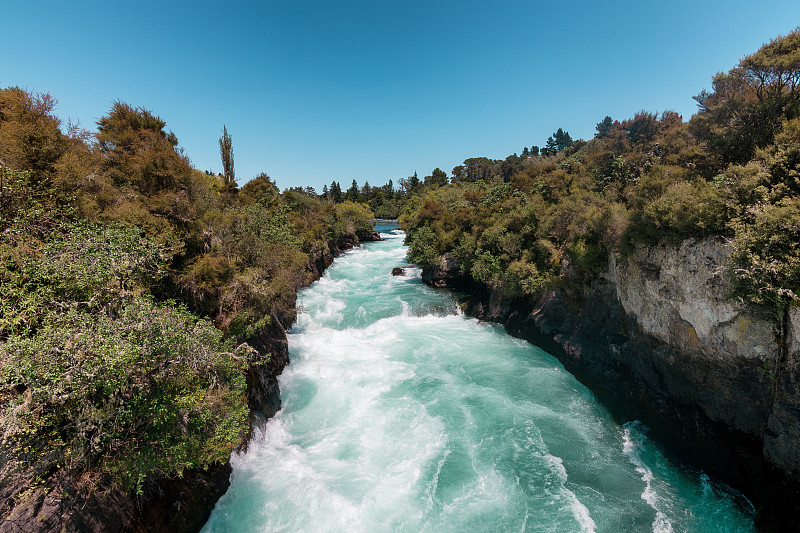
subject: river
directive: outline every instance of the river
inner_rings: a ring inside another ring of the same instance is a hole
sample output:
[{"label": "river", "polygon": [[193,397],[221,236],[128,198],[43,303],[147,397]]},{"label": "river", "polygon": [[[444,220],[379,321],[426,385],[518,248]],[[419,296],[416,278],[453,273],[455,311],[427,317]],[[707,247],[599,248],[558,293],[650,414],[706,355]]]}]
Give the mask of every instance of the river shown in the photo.
[{"label": "river", "polygon": [[[696,472],[672,466],[647,438],[646,428],[635,422],[618,425],[590,391],[573,378],[551,354],[506,334],[503,329],[462,315],[452,294],[423,285],[419,270],[406,263],[402,232],[379,226],[386,241],[366,244],[339,257],[320,280],[300,293],[298,320],[289,335],[291,363],[280,377],[283,408],[253,440],[246,453],[233,455],[232,484],[211,515],[203,532],[450,532],[745,532],[754,531],[752,508],[742,496]],[[391,269],[404,266],[406,276],[391,276]]]}]

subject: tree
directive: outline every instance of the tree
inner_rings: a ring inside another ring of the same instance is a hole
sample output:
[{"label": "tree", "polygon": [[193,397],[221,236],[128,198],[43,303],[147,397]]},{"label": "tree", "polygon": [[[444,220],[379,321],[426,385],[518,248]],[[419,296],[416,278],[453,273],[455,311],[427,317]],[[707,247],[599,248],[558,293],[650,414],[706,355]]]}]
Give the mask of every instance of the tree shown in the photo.
[{"label": "tree", "polygon": [[356,180],[353,179],[352,185],[346,192],[344,198],[345,200],[353,202],[357,202],[361,201],[360,189]]},{"label": "tree", "polygon": [[333,180],[329,189],[330,196],[332,201],[337,204],[343,202],[344,199],[340,184]]},{"label": "tree", "polygon": [[543,155],[554,155],[558,151],[557,147],[557,143],[553,137],[554,136],[550,136],[547,140],[544,148],[542,152]]},{"label": "tree", "polygon": [[645,143],[652,142],[658,133],[660,127],[657,114],[642,110],[636,113],[634,118],[623,122],[622,126],[627,131],[628,139],[631,143]]},{"label": "tree", "polygon": [[262,172],[243,186],[241,192],[243,198],[251,198],[257,202],[268,207],[273,205],[277,201],[279,194],[278,188],[268,174]]},{"label": "tree", "polygon": [[382,188],[386,195],[390,199],[394,197],[395,191],[394,187],[393,180],[389,179],[388,181]]},{"label": "tree", "polygon": [[415,190],[420,184],[420,180],[419,180],[417,172],[415,171],[413,175],[414,176],[409,176],[409,190]]},{"label": "tree", "polygon": [[402,190],[402,194],[406,197],[410,196],[414,191],[418,189],[422,182],[419,179],[416,170],[415,173],[407,178],[400,180],[400,185]]},{"label": "tree", "polygon": [[597,123],[596,128],[597,132],[595,136],[597,138],[603,138],[608,136],[613,125],[613,121],[610,116],[606,116],[601,122]]},{"label": "tree", "polygon": [[475,182],[479,181],[490,182],[495,175],[494,161],[485,157],[467,158],[463,164],[453,168],[453,182]]},{"label": "tree", "polygon": [[500,174],[504,182],[510,181],[511,177],[522,170],[523,166],[522,158],[514,154],[507,157],[500,165]]},{"label": "tree", "polygon": [[431,175],[426,177],[424,183],[431,186],[440,187],[446,185],[448,181],[447,174],[443,171],[437,167],[433,171]]},{"label": "tree", "polygon": [[192,169],[187,158],[182,155],[177,148],[178,140],[174,133],[164,131],[166,122],[142,107],[136,108],[118,100],[113,105],[109,113],[98,121],[98,131],[97,138],[101,153],[104,157],[104,169],[117,186],[130,186],[145,195],[151,196],[167,189],[175,190],[188,188]]},{"label": "tree", "polygon": [[555,142],[555,146],[557,151],[562,151],[571,146],[573,141],[570,135],[565,131],[561,127],[554,133],[553,137]]},{"label": "tree", "polygon": [[524,147],[522,151],[521,156],[527,158],[530,154],[529,149],[526,147]]},{"label": "tree", "polygon": [[798,89],[800,85],[800,28],[784,37],[779,37],[766,44],[753,54],[747,56],[741,61],[737,72],[755,93],[760,102],[770,98],[774,99],[784,96],[790,101],[797,101],[800,97]]},{"label": "tree", "polygon": [[220,152],[223,169],[223,175],[226,187],[230,190],[235,190],[236,186],[235,177],[233,152],[231,136],[228,133],[225,124],[223,127],[223,135],[219,140]]},{"label": "tree", "polygon": [[366,180],[364,185],[361,189],[360,194],[363,202],[367,202],[374,197],[374,191],[373,189]]},{"label": "tree", "polygon": [[34,177],[40,179],[52,176],[54,172],[54,166],[67,148],[67,140],[60,130],[60,121],[54,114],[56,100],[46,93],[32,93],[16,87],[0,90],[0,158],[6,166],[20,171],[31,170]]},{"label": "tree", "polygon": [[456,165],[452,170],[452,182],[455,183],[465,181],[465,167],[462,165]]},{"label": "tree", "polygon": [[701,111],[690,121],[690,131],[696,136],[706,141],[709,148],[722,155],[722,163],[744,163],[752,158],[756,149],[770,145],[784,120],[790,120],[800,114],[800,28],[785,37],[780,37],[766,44],[756,52],[742,59],[736,67],[727,73],[719,73],[713,79],[711,92],[703,91],[695,97]]}]

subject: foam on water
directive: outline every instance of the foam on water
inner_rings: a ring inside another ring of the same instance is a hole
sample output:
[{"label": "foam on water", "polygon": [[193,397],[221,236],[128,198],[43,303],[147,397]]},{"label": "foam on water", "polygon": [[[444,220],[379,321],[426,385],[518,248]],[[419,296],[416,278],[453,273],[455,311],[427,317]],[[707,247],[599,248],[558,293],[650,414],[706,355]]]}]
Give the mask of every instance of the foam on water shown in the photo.
[{"label": "foam on water", "polygon": [[623,452],[635,466],[637,472],[641,474],[641,478],[645,485],[641,497],[656,513],[653,525],[653,533],[671,533],[673,529],[672,525],[665,514],[660,510],[658,502],[659,498],[653,487],[654,476],[652,471],[645,465],[639,453],[639,446],[632,440],[631,433],[632,428],[636,427],[636,423],[629,423],[625,425],[623,437]]},{"label": "foam on water", "polygon": [[[500,328],[466,317],[448,293],[429,289],[421,282],[419,269],[406,264],[402,233],[382,234],[386,240],[346,252],[317,283],[300,293],[298,320],[289,335],[291,363],[279,378],[284,408],[256,435],[245,454],[234,454],[231,488],[220,500],[205,527],[205,532],[294,531],[319,532],[446,531],[752,531],[752,512],[702,474],[675,469],[648,443],[644,430],[637,425],[618,426],[595,400],[552,356],[503,332]],[[395,266],[405,267],[406,276],[390,276]]]}]

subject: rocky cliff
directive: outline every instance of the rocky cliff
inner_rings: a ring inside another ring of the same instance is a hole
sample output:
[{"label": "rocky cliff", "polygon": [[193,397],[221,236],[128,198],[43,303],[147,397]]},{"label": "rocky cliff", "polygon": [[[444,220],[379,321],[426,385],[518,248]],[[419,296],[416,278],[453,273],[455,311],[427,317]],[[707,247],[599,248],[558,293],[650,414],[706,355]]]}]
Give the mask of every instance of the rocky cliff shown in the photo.
[{"label": "rocky cliff", "polygon": [[760,510],[756,521],[762,530],[796,530],[800,520],[800,398],[797,361],[800,357],[800,310],[795,306],[782,322],[763,315],[730,296],[730,283],[723,272],[728,249],[721,240],[687,241],[678,246],[642,247],[626,258],[611,258],[608,272],[576,296],[557,289],[534,298],[512,300],[486,287],[477,286],[458,274],[458,264],[450,257],[443,258],[439,267],[425,269],[423,277],[430,285],[455,287],[469,293],[468,311],[480,318],[504,323],[509,331],[549,350],[579,379],[592,389],[620,421],[640,419],[650,427],[650,435],[676,461],[702,470],[744,492]]}]

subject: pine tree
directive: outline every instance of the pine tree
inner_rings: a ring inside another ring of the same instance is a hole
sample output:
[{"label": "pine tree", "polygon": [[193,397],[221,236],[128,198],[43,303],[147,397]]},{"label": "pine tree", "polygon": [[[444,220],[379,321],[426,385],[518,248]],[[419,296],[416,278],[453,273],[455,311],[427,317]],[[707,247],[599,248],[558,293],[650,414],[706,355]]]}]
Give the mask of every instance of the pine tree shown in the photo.
[{"label": "pine tree", "polygon": [[573,141],[570,135],[560,127],[554,134],[554,138],[556,146],[556,151],[562,151],[572,145]]},{"label": "pine tree", "polygon": [[345,195],[345,199],[349,201],[356,202],[360,201],[360,192],[359,187],[356,180],[354,179],[351,186],[347,191]]},{"label": "pine tree", "polygon": [[597,123],[596,128],[597,132],[596,137],[599,138],[607,137],[608,136],[613,125],[613,121],[610,116],[606,116],[601,122]]},{"label": "pine tree", "polygon": [[544,156],[545,155],[554,155],[557,151],[557,143],[553,137],[554,136],[550,136],[547,140],[544,148],[542,152]]},{"label": "pine tree", "polygon": [[331,198],[334,203],[341,203],[343,200],[343,195],[340,184],[334,180],[331,184],[329,191]]}]

